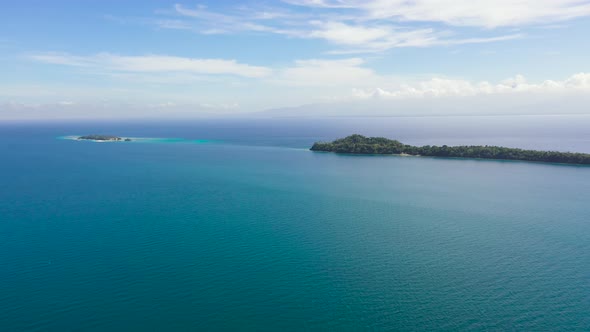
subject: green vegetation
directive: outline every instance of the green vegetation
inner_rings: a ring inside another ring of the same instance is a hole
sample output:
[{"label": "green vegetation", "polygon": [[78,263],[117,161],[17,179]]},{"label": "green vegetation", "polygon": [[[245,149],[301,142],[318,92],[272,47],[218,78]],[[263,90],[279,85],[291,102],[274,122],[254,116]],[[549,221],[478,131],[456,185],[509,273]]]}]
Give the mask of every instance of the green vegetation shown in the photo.
[{"label": "green vegetation", "polygon": [[431,146],[429,145],[420,147],[416,146],[406,145],[398,141],[380,137],[367,137],[356,134],[330,142],[317,142],[311,148],[312,151],[318,151],[353,154],[403,154],[419,156],[425,156],[459,158],[473,158],[507,160],[514,160],[555,163],[580,164],[590,164],[590,154],[550,151],[543,151],[527,150],[494,146]]},{"label": "green vegetation", "polygon": [[[96,135],[95,134],[91,135],[81,136],[77,138],[82,140],[86,140],[105,141],[121,141],[124,139],[123,138],[115,136],[107,135]],[[126,141],[131,141],[131,139],[127,138],[123,140]]]}]

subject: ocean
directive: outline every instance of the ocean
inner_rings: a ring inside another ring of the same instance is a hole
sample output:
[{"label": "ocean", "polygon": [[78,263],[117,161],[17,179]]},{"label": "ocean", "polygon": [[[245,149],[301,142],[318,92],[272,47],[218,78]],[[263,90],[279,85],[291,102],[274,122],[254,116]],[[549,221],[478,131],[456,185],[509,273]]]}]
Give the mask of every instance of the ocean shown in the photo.
[{"label": "ocean", "polygon": [[[65,122],[0,123],[0,331],[178,331],[377,330],[410,331],[459,330],[588,331],[590,324],[590,167],[525,162],[389,156],[358,156],[311,152],[307,149],[316,141],[333,139],[355,133],[393,138],[408,144],[491,145],[590,153],[590,116],[426,117],[422,118],[220,119],[183,121]],[[95,133],[154,139],[134,142],[99,143],[68,140],[63,136]]]}]

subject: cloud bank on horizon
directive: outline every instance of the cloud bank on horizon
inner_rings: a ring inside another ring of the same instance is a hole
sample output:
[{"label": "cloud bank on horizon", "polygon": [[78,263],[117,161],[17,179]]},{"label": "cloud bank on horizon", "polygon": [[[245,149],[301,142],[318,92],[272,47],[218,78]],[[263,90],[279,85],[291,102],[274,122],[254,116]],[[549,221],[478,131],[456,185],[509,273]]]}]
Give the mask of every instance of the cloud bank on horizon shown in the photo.
[{"label": "cloud bank on horizon", "polygon": [[[237,4],[212,1],[170,4],[166,1],[145,2],[133,1],[117,4],[106,2],[91,7],[64,1],[54,1],[51,5],[25,0],[16,5],[0,5],[0,27],[12,34],[0,34],[1,66],[5,74],[0,80],[0,119],[38,118],[183,117],[250,112],[320,103],[333,114],[346,102],[389,105],[391,116],[409,99],[419,114],[421,102],[431,115],[445,113],[443,104],[438,111],[429,106],[432,99],[458,106],[463,97],[472,108],[474,99],[502,101],[517,99],[532,103],[541,98],[570,98],[573,113],[579,113],[579,105],[590,93],[590,44],[586,41],[590,28],[590,0],[363,0],[310,0],[248,1]],[[554,111],[568,114],[567,106]],[[478,114],[478,109],[470,109],[465,114]]]}]

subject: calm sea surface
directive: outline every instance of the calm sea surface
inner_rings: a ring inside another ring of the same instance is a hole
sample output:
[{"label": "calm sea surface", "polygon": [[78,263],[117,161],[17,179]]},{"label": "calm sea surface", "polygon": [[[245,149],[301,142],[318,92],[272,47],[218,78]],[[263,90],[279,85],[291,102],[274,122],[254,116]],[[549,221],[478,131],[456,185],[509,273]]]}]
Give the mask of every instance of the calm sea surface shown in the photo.
[{"label": "calm sea surface", "polygon": [[[337,330],[574,330],[590,331],[590,167],[513,162],[382,156],[355,156],[315,153],[306,150],[315,140],[327,140],[355,133],[385,136],[411,144],[486,144],[568,151],[590,152],[590,116],[556,117],[502,117],[440,118],[208,120],[179,123],[72,123],[0,124],[0,331],[4,331]],[[77,142],[57,137],[92,133],[167,139],[146,142],[116,143]]]}]

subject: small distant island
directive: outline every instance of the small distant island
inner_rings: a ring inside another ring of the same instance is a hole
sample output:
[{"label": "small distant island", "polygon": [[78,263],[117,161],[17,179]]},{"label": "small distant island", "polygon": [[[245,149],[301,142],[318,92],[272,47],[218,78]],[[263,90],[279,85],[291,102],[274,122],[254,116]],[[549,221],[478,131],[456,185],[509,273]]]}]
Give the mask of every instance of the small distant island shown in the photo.
[{"label": "small distant island", "polygon": [[465,158],[511,160],[554,163],[575,164],[590,164],[590,154],[565,152],[528,150],[495,146],[432,146],[428,145],[419,147],[404,144],[398,141],[380,137],[367,137],[355,134],[344,138],[335,140],[332,142],[318,142],[314,143],[310,150],[317,151],[352,154],[406,155],[419,156],[445,157],[450,158]]},{"label": "small distant island", "polygon": [[133,141],[129,138],[124,138],[116,136],[108,135],[96,135],[92,134],[94,135],[87,135],[78,137],[79,140],[83,140],[102,141]]}]

